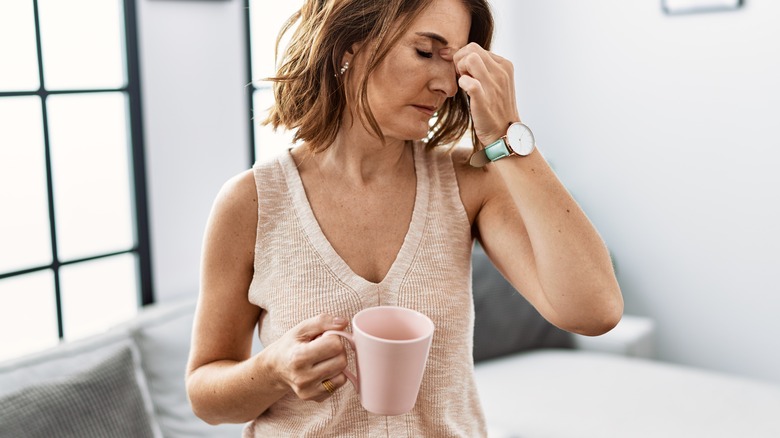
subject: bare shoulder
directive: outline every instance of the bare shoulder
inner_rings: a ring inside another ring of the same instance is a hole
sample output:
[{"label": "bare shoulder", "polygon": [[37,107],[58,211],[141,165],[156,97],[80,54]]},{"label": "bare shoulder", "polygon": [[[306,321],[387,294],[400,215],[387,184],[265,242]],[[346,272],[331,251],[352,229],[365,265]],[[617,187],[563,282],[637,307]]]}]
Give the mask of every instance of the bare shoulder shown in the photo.
[{"label": "bare shoulder", "polygon": [[[224,183],[219,192],[217,200],[221,202],[227,202],[234,207],[239,207],[248,201],[257,206],[257,193],[253,169],[248,169],[232,177]],[[241,205],[233,205],[233,203],[238,203]]]},{"label": "bare shoulder", "polygon": [[254,177],[253,170],[249,169],[234,176],[224,183],[215,199],[211,215],[212,220],[228,221],[234,226],[249,226],[253,231],[256,224],[258,203],[257,198],[257,192]]},{"label": "bare shoulder", "polygon": [[254,179],[253,170],[249,169],[231,178],[223,184],[214,202],[208,222],[204,239],[204,262],[213,267],[210,263],[219,264],[223,260],[232,260],[236,265],[251,270],[254,254],[254,248],[256,232],[258,202]]}]

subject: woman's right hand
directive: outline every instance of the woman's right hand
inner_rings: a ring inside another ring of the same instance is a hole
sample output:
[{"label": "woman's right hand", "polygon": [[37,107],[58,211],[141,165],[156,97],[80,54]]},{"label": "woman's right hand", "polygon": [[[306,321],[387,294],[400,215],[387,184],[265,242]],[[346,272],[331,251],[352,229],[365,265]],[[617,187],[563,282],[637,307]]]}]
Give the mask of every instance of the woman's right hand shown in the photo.
[{"label": "woman's right hand", "polygon": [[348,321],[323,314],[303,321],[286,333],[279,339],[265,348],[264,353],[269,359],[269,363],[279,384],[290,389],[301,399],[322,402],[332,395],[321,383],[329,379],[337,390],[346,383],[347,379],[343,372],[347,365],[347,355],[340,336],[320,336],[327,330],[345,330]]}]

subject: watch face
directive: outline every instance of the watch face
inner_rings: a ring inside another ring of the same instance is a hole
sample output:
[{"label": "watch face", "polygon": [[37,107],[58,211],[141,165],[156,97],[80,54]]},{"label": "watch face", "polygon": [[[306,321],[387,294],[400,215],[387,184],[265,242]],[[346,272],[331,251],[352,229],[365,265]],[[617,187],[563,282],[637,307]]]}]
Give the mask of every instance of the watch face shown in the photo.
[{"label": "watch face", "polygon": [[529,155],[534,150],[535,144],[535,140],[532,132],[527,126],[521,123],[514,123],[507,129],[507,139],[512,150],[519,155],[524,156]]}]

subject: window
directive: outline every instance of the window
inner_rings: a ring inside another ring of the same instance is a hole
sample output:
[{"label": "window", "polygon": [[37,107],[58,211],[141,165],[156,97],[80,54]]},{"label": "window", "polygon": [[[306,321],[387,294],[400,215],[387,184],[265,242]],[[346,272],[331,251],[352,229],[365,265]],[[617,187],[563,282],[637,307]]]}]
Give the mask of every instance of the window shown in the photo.
[{"label": "window", "polygon": [[0,4],[0,342],[0,361],[56,345],[61,339],[72,340],[91,335],[135,315],[139,306],[152,302],[148,225],[147,221],[134,0],[3,0]]},{"label": "window", "polygon": [[273,6],[269,6],[267,1],[261,0],[247,0],[249,51],[250,78],[252,78],[252,85],[250,89],[250,104],[253,121],[252,125],[253,157],[258,160],[265,160],[291,147],[293,133],[281,130],[274,132],[270,126],[262,126],[261,122],[266,118],[268,110],[273,103],[272,84],[261,79],[275,75],[275,50],[278,33],[288,18],[299,9],[303,3],[301,0],[280,2],[275,2]]}]

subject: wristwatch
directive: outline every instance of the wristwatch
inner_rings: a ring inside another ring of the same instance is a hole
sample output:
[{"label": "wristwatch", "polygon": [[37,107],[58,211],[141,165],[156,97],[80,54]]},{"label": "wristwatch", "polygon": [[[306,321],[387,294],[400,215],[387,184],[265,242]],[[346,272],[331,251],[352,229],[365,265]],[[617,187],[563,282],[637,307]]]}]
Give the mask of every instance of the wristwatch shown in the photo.
[{"label": "wristwatch", "polygon": [[481,167],[489,163],[511,155],[526,156],[530,154],[535,148],[535,141],[533,133],[527,125],[519,122],[510,123],[505,135],[487,146],[483,149],[474,153],[469,160],[472,167]]}]

